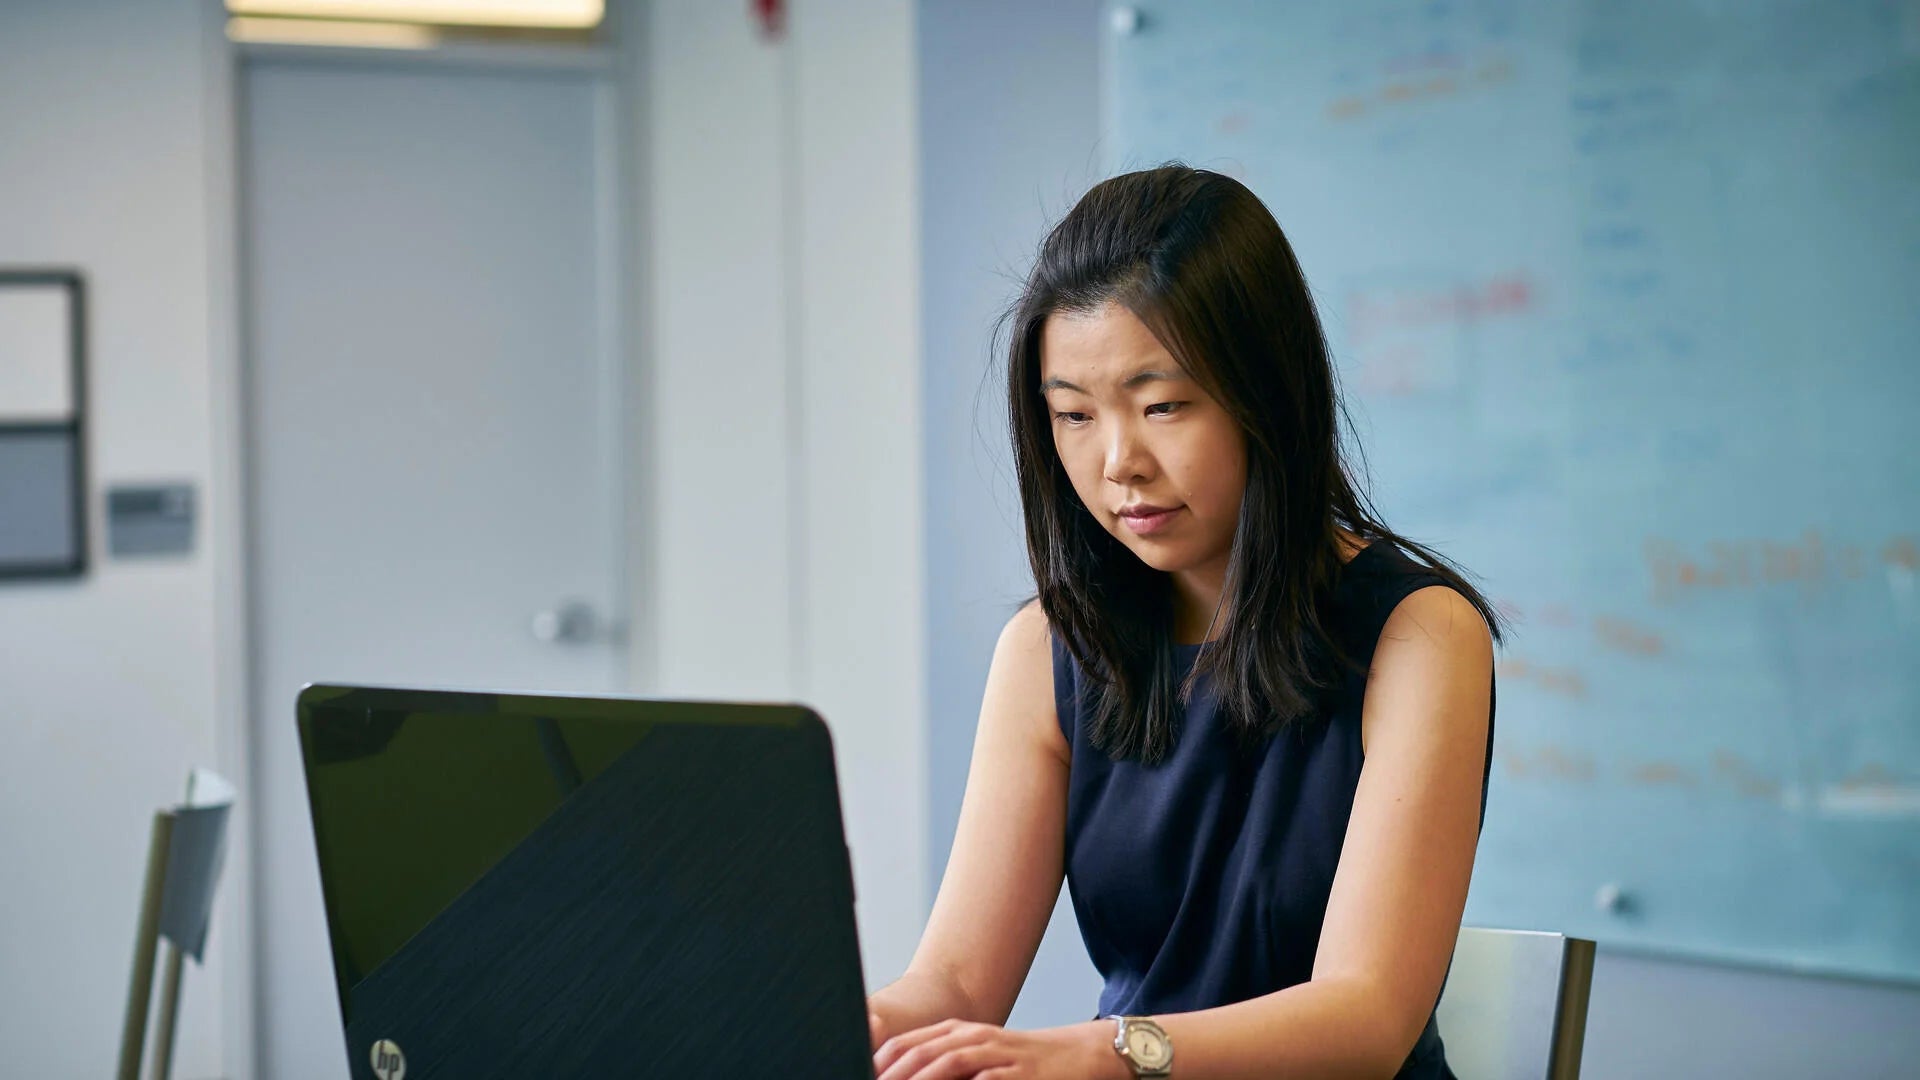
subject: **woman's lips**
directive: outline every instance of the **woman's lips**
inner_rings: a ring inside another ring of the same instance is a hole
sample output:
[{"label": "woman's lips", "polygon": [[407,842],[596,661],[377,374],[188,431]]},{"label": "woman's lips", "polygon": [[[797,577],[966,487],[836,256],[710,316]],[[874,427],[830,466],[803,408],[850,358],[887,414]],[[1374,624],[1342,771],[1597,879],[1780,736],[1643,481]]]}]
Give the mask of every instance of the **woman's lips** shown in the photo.
[{"label": "woman's lips", "polygon": [[1124,510],[1120,513],[1121,520],[1138,535],[1147,536],[1162,532],[1171,525],[1173,518],[1184,508],[1178,507],[1163,509],[1152,507],[1141,507]]}]

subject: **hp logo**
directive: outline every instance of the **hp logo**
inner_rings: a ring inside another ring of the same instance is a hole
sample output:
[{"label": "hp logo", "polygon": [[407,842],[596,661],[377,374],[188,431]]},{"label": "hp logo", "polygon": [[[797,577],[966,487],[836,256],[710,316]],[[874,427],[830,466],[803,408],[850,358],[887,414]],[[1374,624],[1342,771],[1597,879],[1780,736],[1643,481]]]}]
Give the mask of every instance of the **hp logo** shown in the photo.
[{"label": "hp logo", "polygon": [[392,1041],[383,1039],[373,1043],[370,1056],[373,1070],[378,1080],[404,1080],[406,1072],[406,1063],[404,1055],[398,1046]]}]

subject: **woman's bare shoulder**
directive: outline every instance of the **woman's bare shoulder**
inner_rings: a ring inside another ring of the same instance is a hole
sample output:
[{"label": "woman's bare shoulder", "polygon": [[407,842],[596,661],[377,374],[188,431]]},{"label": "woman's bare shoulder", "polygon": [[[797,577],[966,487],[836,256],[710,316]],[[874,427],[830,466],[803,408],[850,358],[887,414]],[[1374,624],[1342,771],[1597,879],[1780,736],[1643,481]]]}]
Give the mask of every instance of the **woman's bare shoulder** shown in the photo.
[{"label": "woman's bare shoulder", "polygon": [[1008,620],[999,636],[989,676],[981,723],[1007,723],[1064,755],[1068,749],[1060,729],[1055,705],[1050,624],[1038,601],[1025,605]]},{"label": "woman's bare shoulder", "polygon": [[1000,636],[1001,647],[1008,647],[1024,652],[1035,652],[1051,658],[1051,630],[1049,621],[1039,601],[1035,599],[1028,602],[1012,615],[1004,626]]}]

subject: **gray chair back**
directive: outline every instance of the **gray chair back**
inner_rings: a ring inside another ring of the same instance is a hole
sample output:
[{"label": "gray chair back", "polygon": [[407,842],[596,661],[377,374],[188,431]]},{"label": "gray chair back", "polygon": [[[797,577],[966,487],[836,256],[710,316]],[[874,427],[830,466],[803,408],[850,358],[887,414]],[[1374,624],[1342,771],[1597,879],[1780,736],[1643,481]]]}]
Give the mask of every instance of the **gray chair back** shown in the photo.
[{"label": "gray chair back", "polygon": [[1464,1080],[1576,1080],[1579,1074],[1595,947],[1592,941],[1552,933],[1463,927],[1458,937],[1448,980],[1436,1012],[1450,1067]]}]

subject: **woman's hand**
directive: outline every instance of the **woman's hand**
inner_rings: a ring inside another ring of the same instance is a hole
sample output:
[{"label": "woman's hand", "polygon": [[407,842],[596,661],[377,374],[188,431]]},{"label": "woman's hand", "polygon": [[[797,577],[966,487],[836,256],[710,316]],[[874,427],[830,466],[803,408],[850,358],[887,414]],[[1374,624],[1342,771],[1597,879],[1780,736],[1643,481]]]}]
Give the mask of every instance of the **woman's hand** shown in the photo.
[{"label": "woman's hand", "polygon": [[1033,1031],[1013,1031],[993,1025],[950,1020],[891,1037],[882,1044],[874,1057],[877,1080],[1045,1080],[1131,1080],[1131,1072],[1112,1048],[1113,1026],[1102,1021]]}]

